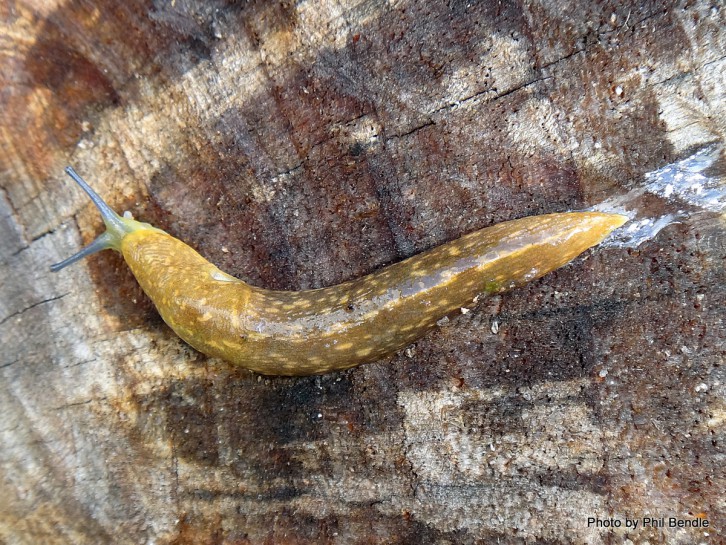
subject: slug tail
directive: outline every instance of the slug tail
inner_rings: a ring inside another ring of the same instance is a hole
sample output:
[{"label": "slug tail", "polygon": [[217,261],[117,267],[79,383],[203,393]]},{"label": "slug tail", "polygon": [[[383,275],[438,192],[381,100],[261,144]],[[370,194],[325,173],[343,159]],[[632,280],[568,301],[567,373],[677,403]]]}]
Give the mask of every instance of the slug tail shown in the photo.
[{"label": "slug tail", "polygon": [[122,239],[128,234],[141,229],[161,231],[147,224],[139,222],[130,217],[118,215],[90,186],[84,179],[80,177],[72,167],[66,166],[65,171],[83,190],[89,197],[99,211],[106,228],[105,232],[99,236],[90,244],[72,256],[58,263],[51,265],[50,270],[56,272],[90,255],[106,249],[114,249],[120,252]]}]

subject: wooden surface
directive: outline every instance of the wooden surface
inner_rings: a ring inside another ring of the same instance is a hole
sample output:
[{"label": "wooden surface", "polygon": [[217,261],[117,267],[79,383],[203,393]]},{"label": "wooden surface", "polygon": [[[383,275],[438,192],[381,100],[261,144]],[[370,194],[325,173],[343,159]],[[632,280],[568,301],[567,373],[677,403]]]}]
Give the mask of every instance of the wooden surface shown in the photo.
[{"label": "wooden surface", "polygon": [[[23,1],[4,3],[1,22],[0,168],[0,544],[561,543],[717,543],[726,530],[724,318],[724,219],[703,214],[668,228],[637,250],[599,249],[524,289],[485,301],[389,360],[322,377],[268,379],[207,359],[185,345],[162,323],[118,255],[108,251],[53,276],[47,268],[99,234],[100,220],[84,196],[61,172],[70,163],[119,211],[127,210],[186,241],[223,269],[262,287],[285,289],[319,287],[350,279],[483,226],[526,215],[582,208],[637,186],[643,174],[724,136],[726,21],[718,2],[499,2],[327,1],[313,2]],[[588,528],[587,518],[647,517],[707,518],[711,529]]]}]

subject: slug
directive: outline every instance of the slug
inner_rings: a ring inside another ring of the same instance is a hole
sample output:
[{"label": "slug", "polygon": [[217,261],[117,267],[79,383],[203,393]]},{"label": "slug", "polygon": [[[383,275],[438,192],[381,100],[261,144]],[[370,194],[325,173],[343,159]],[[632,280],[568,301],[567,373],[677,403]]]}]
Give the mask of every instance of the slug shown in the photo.
[{"label": "slug", "polygon": [[256,288],[218,269],[189,246],[156,227],[134,220],[128,212],[119,217],[70,166],[64,170],[87,194],[99,210],[107,230],[80,252],[50,268],[55,272],[95,252],[110,248],[120,251],[143,290],[150,297],[165,322],[185,341],[204,354],[222,359],[266,375],[310,375],[345,369],[386,357],[419,338],[440,319],[465,307],[479,294],[501,292],[532,280],[564,265],[599,242],[629,219],[623,215],[597,212],[572,212],[526,217],[485,228],[359,278],[330,287],[299,291],[278,291]]}]

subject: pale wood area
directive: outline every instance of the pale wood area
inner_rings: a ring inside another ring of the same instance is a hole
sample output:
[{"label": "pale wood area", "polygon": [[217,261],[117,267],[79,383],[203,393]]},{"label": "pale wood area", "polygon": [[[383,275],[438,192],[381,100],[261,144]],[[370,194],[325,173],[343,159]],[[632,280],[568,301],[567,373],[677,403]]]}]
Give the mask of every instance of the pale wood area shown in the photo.
[{"label": "pale wood area", "polygon": [[[0,544],[556,543],[667,543],[715,543],[726,524],[724,318],[726,280],[723,219],[706,215],[669,227],[637,251],[601,249],[521,290],[486,300],[390,360],[323,377],[267,379],[205,358],[186,346],[162,323],[117,254],[106,252],[54,275],[47,268],[99,234],[100,221],[85,197],[62,173],[72,163],[118,211],[127,210],[189,243],[223,269],[260,286],[282,289],[316,288],[352,278],[491,223],[532,214],[582,208],[636,186],[643,174],[725,134],[726,17],[718,2],[428,2],[400,1],[206,2],[25,1],[5,3],[1,21],[0,165]],[[720,531],[588,529],[587,517],[705,517]]]}]

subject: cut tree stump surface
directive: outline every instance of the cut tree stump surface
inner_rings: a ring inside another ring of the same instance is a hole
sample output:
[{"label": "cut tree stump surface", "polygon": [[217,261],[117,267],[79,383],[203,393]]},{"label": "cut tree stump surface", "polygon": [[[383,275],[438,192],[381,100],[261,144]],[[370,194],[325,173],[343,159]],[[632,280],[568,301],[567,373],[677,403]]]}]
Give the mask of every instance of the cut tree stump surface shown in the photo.
[{"label": "cut tree stump surface", "polygon": [[[482,227],[528,215],[584,208],[639,186],[645,174],[723,137],[726,96],[726,18],[719,2],[348,2],[20,1],[1,7],[0,190],[0,544],[148,544],[581,543],[717,543],[726,530],[724,316],[726,305],[724,218],[701,213],[668,228],[636,250],[599,248],[520,290],[483,300],[392,358],[344,372],[308,378],[265,378],[206,357],[187,346],[165,326],[117,253],[105,251],[55,275],[47,268],[90,241],[102,230],[96,210],[62,172],[71,163],[117,211],[127,210],[190,244],[219,267],[258,286],[277,289],[316,288],[352,279]],[[643,517],[709,520],[710,528],[642,528]],[[621,520],[621,528],[596,528],[587,518]],[[673,204],[653,198],[643,202],[655,215]],[[641,520],[637,529],[625,529],[625,518]]]}]

